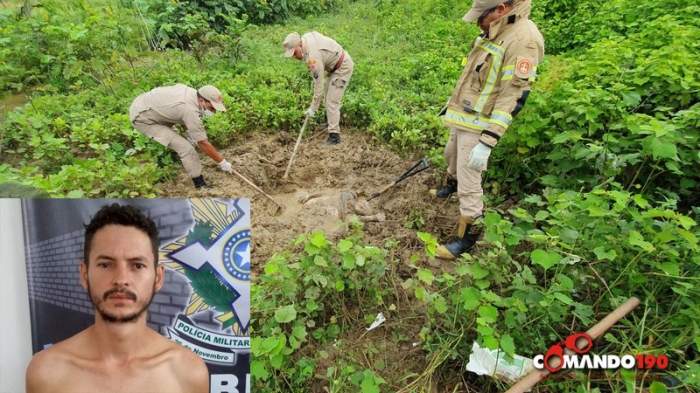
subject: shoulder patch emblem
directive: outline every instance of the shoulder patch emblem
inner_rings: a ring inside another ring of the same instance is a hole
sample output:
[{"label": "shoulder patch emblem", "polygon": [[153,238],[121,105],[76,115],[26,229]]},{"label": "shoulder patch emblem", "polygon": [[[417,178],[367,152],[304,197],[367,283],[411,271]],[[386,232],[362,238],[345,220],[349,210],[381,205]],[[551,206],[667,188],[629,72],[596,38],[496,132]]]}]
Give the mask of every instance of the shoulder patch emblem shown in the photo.
[{"label": "shoulder patch emblem", "polygon": [[530,60],[526,59],[522,59],[517,63],[516,68],[517,72],[522,75],[529,75],[532,69],[532,64]]},{"label": "shoulder patch emblem", "polygon": [[315,67],[316,61],[317,60],[311,60],[307,62],[307,65],[312,72],[315,72],[316,70],[316,65]]}]

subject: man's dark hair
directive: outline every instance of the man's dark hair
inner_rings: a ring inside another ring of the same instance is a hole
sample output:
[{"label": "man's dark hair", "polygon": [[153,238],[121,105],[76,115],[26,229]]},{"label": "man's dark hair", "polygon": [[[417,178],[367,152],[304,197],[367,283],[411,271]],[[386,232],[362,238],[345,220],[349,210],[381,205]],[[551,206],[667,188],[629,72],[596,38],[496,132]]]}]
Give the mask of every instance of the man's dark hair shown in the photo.
[{"label": "man's dark hair", "polygon": [[503,4],[508,7],[512,7],[514,5],[515,1],[516,0],[508,0],[503,3]]},{"label": "man's dark hair", "polygon": [[145,216],[140,210],[132,206],[121,206],[114,202],[112,205],[105,205],[92,217],[89,224],[85,225],[84,260],[86,267],[89,267],[89,256],[92,244],[93,237],[98,230],[108,225],[118,225],[136,228],[145,233],[149,238],[151,242],[154,259],[154,266],[158,266],[159,233],[158,229],[153,221]]}]

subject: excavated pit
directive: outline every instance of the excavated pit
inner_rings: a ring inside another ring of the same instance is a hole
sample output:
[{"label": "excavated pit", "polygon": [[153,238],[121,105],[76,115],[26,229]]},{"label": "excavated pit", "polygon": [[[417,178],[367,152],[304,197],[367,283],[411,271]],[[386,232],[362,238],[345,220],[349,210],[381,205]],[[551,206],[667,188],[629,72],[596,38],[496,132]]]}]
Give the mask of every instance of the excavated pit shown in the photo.
[{"label": "excavated pit", "polygon": [[430,233],[445,241],[454,232],[459,213],[456,200],[443,201],[430,196],[427,191],[438,183],[440,176],[433,167],[406,179],[372,200],[367,199],[410,169],[421,157],[403,157],[369,136],[356,131],[345,131],[341,136],[341,145],[324,148],[325,134],[322,130],[302,140],[287,179],[282,179],[296,141],[293,133],[256,134],[239,140],[243,143],[221,150],[222,155],[232,163],[234,170],[257,186],[276,202],[282,205],[281,209],[237,176],[222,172],[209,158],[203,157],[205,180],[214,186],[213,190],[196,190],[183,170],[174,181],[158,185],[166,197],[232,197],[251,198],[252,249],[253,277],[260,273],[266,261],[275,253],[287,249],[291,241],[303,233],[324,232],[331,241],[343,236],[347,223],[355,218],[363,223],[364,238],[368,243],[381,246],[390,238],[397,240],[407,259],[412,252],[422,252],[423,245],[415,234],[418,230]]}]

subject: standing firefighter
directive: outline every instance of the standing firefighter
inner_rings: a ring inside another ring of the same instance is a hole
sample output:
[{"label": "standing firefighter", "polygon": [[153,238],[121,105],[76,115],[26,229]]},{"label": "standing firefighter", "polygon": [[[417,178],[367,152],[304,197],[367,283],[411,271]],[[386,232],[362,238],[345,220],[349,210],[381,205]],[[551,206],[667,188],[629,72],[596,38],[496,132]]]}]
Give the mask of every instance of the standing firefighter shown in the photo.
[{"label": "standing firefighter", "polygon": [[[156,88],[137,97],[130,107],[130,121],[136,129],[157,142],[177,152],[188,175],[193,181],[196,188],[211,188],[204,180],[202,173],[202,164],[193,145],[197,144],[205,154],[214,160],[223,171],[231,172],[232,168],[231,164],[221,156],[217,150],[208,140],[207,135],[202,123],[202,116],[212,115],[219,111],[227,111],[222,101],[222,93],[215,87],[210,85],[204,86],[197,90],[182,84]],[[175,123],[181,125],[191,143],[176,132],[174,128]]]},{"label": "standing firefighter", "polygon": [[443,123],[450,128],[450,136],[445,149],[445,159],[448,166],[448,180],[445,186],[438,190],[431,190],[431,194],[443,198],[449,197],[453,192],[458,192],[460,207],[457,238],[450,243],[440,246],[437,250],[438,257],[451,260],[471,249],[483,230],[482,222],[483,212],[481,173],[485,170],[489,155],[525,103],[536,75],[536,69],[544,55],[544,40],[534,23],[529,18],[532,0],[474,0],[472,7],[462,20],[469,22],[475,21],[483,32],[473,43],[463,71],[447,104],[440,113],[443,117]]},{"label": "standing firefighter", "polygon": [[326,105],[328,128],[328,138],[324,146],[331,146],[340,143],[340,129],[339,125],[341,101],[354,70],[354,64],[348,53],[334,40],[314,31],[301,36],[295,32],[288,35],[284,41],[285,56],[305,61],[314,79],[314,91],[312,103],[304,114],[313,117],[319,109],[324,91],[325,71],[329,74],[328,82],[325,86]]}]

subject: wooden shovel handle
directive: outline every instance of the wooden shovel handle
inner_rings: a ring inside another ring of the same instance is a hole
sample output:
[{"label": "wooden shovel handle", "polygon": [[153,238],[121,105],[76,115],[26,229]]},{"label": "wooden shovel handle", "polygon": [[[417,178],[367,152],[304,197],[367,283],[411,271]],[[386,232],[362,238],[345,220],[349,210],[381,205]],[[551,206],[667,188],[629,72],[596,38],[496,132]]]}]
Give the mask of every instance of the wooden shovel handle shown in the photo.
[{"label": "wooden shovel handle", "polygon": [[[640,304],[639,299],[632,297],[626,301],[611,313],[592,327],[586,333],[594,340],[599,337],[621,319]],[[536,384],[551,373],[546,368],[542,370],[535,370],[519,381],[509,389],[505,393],[523,393],[528,391]]]},{"label": "wooden shovel handle", "polygon": [[283,174],[283,179],[287,178],[296,153],[298,148],[300,144],[301,139],[309,119],[309,115],[307,115],[303,124],[301,130],[299,134],[289,162],[284,175]]},{"label": "wooden shovel handle", "polygon": [[387,185],[379,191],[376,193],[379,195],[383,194],[385,192],[396,184],[396,181],[393,182]]},{"label": "wooden shovel handle", "polygon": [[257,186],[235,170],[231,169],[231,172],[237,176],[245,182],[262,195],[274,203],[278,206],[278,209],[283,207],[282,206],[282,205],[276,201],[270,196],[263,191]]}]

